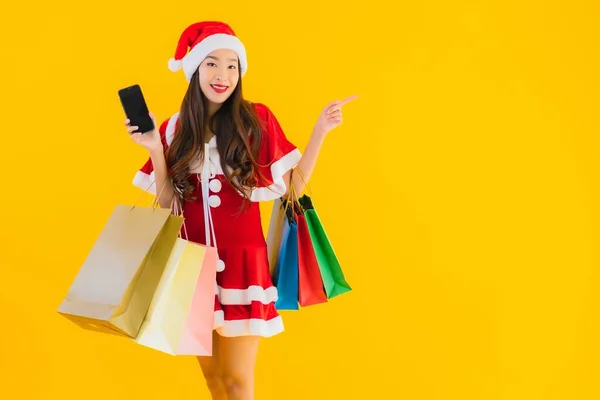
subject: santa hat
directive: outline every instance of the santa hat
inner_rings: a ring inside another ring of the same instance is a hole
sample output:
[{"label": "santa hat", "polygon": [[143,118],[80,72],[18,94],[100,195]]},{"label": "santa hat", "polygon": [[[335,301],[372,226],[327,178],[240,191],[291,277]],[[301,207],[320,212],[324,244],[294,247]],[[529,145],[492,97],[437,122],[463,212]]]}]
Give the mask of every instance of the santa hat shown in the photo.
[{"label": "santa hat", "polygon": [[175,72],[183,68],[188,83],[192,76],[206,57],[211,52],[218,49],[229,49],[233,51],[238,55],[241,67],[240,73],[242,77],[247,71],[247,60],[245,48],[243,44],[237,37],[232,29],[225,23],[213,21],[206,21],[193,24],[186,28],[180,37],[174,57],[170,59],[168,65],[170,70]]}]

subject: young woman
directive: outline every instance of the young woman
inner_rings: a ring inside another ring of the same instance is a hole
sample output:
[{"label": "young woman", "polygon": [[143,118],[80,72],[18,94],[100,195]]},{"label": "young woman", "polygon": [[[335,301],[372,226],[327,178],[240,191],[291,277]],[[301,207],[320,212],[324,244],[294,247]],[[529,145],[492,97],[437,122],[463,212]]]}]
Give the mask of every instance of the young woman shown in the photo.
[{"label": "young woman", "polygon": [[[133,184],[156,195],[162,208],[172,207],[172,201],[178,202],[185,218],[185,239],[206,245],[205,223],[211,224],[219,257],[215,305],[214,344],[212,357],[199,357],[200,365],[213,399],[254,399],[254,368],[260,338],[273,336],[283,331],[283,323],[275,307],[277,292],[270,277],[266,244],[262,229],[258,202],[272,200],[286,196],[291,183],[301,194],[313,171],[321,146],[328,132],[342,122],[342,106],[355,97],[329,104],[320,115],[303,154],[286,137],[275,116],[266,105],[245,100],[242,94],[242,78],[248,69],[245,48],[230,27],[224,23],[210,21],[192,24],[182,33],[174,59],[169,60],[169,68],[174,72],[182,67],[189,85],[179,111],[159,124],[154,131],[142,133],[134,132],[137,128],[124,121],[132,139],[149,150],[149,158],[136,174]],[[292,169],[299,169],[302,174],[292,174]]]}]

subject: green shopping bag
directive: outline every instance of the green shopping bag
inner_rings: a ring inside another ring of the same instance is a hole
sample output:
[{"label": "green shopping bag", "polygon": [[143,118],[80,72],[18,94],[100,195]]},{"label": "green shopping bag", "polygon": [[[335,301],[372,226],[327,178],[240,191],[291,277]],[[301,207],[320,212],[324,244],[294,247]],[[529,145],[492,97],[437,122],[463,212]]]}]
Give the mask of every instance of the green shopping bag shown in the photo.
[{"label": "green shopping bag", "polygon": [[297,200],[303,208],[310,235],[328,299],[348,292],[352,290],[344,275],[338,259],[330,242],[327,235],[309,196],[304,195]]}]

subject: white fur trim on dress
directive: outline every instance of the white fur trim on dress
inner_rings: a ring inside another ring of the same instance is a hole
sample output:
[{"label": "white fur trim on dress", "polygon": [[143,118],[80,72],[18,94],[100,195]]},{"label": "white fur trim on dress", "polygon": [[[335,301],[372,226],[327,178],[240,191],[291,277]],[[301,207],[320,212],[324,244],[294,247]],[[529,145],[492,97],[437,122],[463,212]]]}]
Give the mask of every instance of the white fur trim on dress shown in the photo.
[{"label": "white fur trim on dress", "polygon": [[255,202],[260,201],[265,201],[277,199],[285,194],[287,190],[287,185],[283,178],[286,173],[297,165],[301,159],[302,155],[298,148],[293,150],[271,165],[271,173],[274,183],[267,187],[257,188],[253,189],[251,193],[250,199]]},{"label": "white fur trim on dress", "polygon": [[217,290],[219,302],[225,305],[248,305],[255,301],[261,302],[263,304],[267,304],[276,302],[278,298],[277,288],[273,286],[266,289],[255,285],[256,286],[251,286],[246,289],[231,289],[218,286],[218,290]]},{"label": "white fur trim on dress", "polygon": [[187,81],[190,82],[192,76],[206,57],[215,50],[220,49],[229,49],[235,52],[239,57],[241,68],[240,75],[244,76],[248,67],[246,52],[245,48],[242,42],[235,36],[227,34],[215,34],[210,36],[209,36],[192,48],[189,53],[184,56],[182,60],[182,65]]},{"label": "white fur trim on dress", "polygon": [[225,321],[224,318],[224,314],[222,310],[218,310],[214,312],[214,329],[221,335],[226,337],[247,336],[251,335],[254,336],[270,337],[275,335],[284,331],[284,327],[282,317],[278,316],[270,320],[254,319],[249,319]]},{"label": "white fur trim on dress", "polygon": [[171,144],[174,137],[176,125],[177,120],[179,116],[179,112],[177,112],[170,118],[167,124],[165,131],[165,138],[167,145]]},{"label": "white fur trim on dress", "polygon": [[137,187],[153,195],[156,195],[155,175],[153,170],[150,174],[147,174],[142,171],[137,171],[135,175],[133,180],[133,184]]}]

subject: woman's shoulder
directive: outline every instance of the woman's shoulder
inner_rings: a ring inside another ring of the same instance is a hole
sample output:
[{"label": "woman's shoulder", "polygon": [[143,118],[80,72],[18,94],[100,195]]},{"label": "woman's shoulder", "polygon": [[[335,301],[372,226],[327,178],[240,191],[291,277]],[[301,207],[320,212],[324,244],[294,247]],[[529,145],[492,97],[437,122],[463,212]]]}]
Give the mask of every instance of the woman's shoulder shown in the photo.
[{"label": "woman's shoulder", "polygon": [[272,111],[265,103],[259,102],[252,102],[248,101],[248,102],[253,109],[256,114],[261,120],[266,121],[270,118],[274,117],[274,115]]},{"label": "woman's shoulder", "polygon": [[167,146],[170,145],[173,139],[176,129],[178,123],[179,111],[177,111],[167,118],[162,120],[159,126],[159,132],[163,140]]},{"label": "woman's shoulder", "polygon": [[253,108],[258,119],[263,127],[263,133],[269,136],[278,136],[284,132],[280,124],[278,119],[275,115],[271,108],[264,103],[260,102],[252,102],[250,103]]}]

